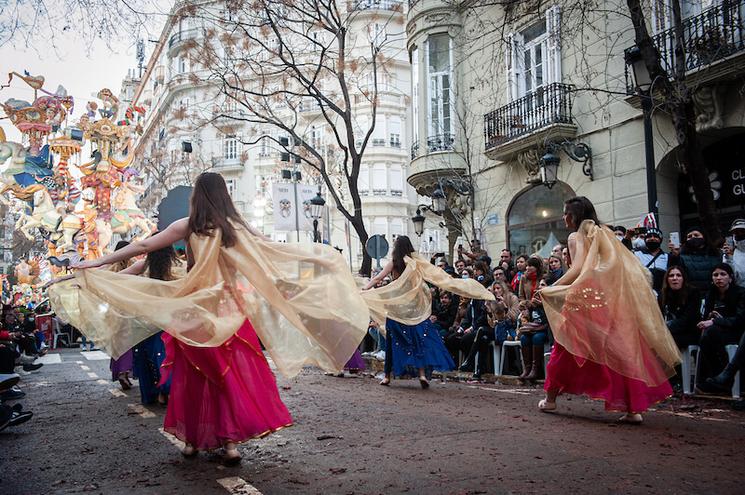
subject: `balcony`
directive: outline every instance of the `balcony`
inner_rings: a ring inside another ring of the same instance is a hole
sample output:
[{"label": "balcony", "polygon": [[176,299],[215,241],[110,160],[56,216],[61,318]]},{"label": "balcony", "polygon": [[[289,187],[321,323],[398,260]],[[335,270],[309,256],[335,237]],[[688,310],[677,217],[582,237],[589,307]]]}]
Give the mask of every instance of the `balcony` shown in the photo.
[{"label": "balcony", "polygon": [[[683,19],[682,23],[683,33],[684,64],[687,83],[691,85],[698,85],[733,75],[741,74],[745,66],[745,0],[729,0],[708,9],[697,15]],[[674,28],[670,28],[653,36],[653,42],[659,52],[662,68],[671,76],[675,74],[678,57],[675,51],[676,42]],[[635,91],[631,69],[627,64],[625,72],[627,92],[632,95]]]},{"label": "balcony", "polygon": [[244,168],[243,161],[240,156],[227,158],[225,157],[212,157],[212,169],[216,172],[220,173],[227,172],[241,172]]},{"label": "balcony", "polygon": [[196,28],[181,30],[176,32],[169,38],[168,45],[168,53],[169,57],[173,57],[177,54],[187,41],[195,39],[201,35],[201,30]]},{"label": "balcony", "polygon": [[[451,151],[454,149],[454,143],[455,139],[453,134],[444,134],[440,135],[436,135],[428,137],[426,142],[427,146],[423,148],[426,154],[438,152]],[[411,149],[411,159],[413,160],[420,156],[420,142],[413,142]]]},{"label": "balcony", "polygon": [[353,0],[348,3],[348,11],[361,11],[372,10],[370,11],[381,10],[395,12],[403,12],[403,0]]},{"label": "balcony", "polygon": [[505,161],[510,159],[520,152],[544,143],[546,139],[557,140],[574,137],[577,130],[572,118],[572,86],[560,83],[552,83],[485,115],[484,120],[485,148],[486,155],[492,159]]},{"label": "balcony", "polygon": [[425,140],[413,143],[411,149],[411,162],[408,170],[409,172],[408,183],[414,187],[419,194],[430,195],[441,179],[462,176],[466,168],[462,154],[456,152],[455,135],[448,133],[430,136]]},{"label": "balcony", "polygon": [[305,98],[300,101],[297,108],[300,113],[321,113],[321,107],[319,103],[316,99],[310,98]]}]

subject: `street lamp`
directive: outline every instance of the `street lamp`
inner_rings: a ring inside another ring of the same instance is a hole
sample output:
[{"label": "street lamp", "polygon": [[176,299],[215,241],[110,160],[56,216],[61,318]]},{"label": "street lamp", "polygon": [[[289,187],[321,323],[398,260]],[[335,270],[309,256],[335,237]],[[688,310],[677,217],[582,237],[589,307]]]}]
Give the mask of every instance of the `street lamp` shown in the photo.
[{"label": "street lamp", "polygon": [[553,187],[557,181],[558,169],[560,162],[560,158],[549,149],[540,161],[540,171],[541,181],[549,190]]},{"label": "street lamp", "polygon": [[643,115],[646,175],[647,187],[648,209],[654,216],[659,229],[659,218],[657,200],[656,174],[653,141],[652,117],[653,104],[651,91],[653,80],[639,48],[635,46],[625,51],[625,61],[627,66],[631,66],[636,92],[640,98]]},{"label": "street lamp", "polygon": [[423,234],[424,230],[425,217],[421,213],[421,209],[417,208],[415,216],[411,218],[412,222],[414,225],[414,229],[417,236],[419,237]]},{"label": "street lamp", "polygon": [[325,205],[325,201],[321,195],[320,188],[319,186],[319,192],[318,190],[317,195],[310,200],[310,215],[313,220],[314,236],[314,242],[320,242],[320,236],[318,230],[318,223],[319,219],[323,216]]},{"label": "street lamp", "polygon": [[432,208],[437,215],[442,215],[445,211],[447,207],[447,202],[445,194],[441,186],[438,186],[434,191],[432,195]]}]

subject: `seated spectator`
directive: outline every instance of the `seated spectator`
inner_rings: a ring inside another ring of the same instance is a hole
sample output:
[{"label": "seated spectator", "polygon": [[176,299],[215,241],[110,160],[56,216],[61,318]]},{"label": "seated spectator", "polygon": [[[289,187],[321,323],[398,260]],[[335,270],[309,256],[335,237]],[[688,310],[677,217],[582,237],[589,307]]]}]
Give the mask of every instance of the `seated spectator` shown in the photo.
[{"label": "seated spectator", "polygon": [[[528,321],[522,321],[519,330],[519,336],[524,366],[523,373],[518,377],[527,380],[536,380],[543,372],[544,350],[544,346],[548,341],[549,330],[548,321],[539,292],[537,290],[530,301],[525,301],[525,310],[527,313]],[[547,288],[546,279],[541,279],[538,283],[538,289]]]},{"label": "seated spectator", "polygon": [[546,281],[548,285],[553,285],[558,279],[562,277],[565,271],[563,265],[561,255],[553,254],[549,256],[548,263],[548,272],[546,275]]},{"label": "seated spectator", "polygon": [[439,331],[441,336],[444,339],[451,327],[454,325],[459,306],[459,297],[450,293],[450,292],[443,291],[439,297],[439,303],[436,308],[436,309],[430,317],[430,321],[436,325]]},{"label": "seated spectator", "polygon": [[368,333],[375,343],[375,349],[371,352],[367,353],[363,353],[363,357],[367,356],[372,357],[379,361],[385,361],[385,349],[386,347],[385,336],[381,330],[379,324],[375,321],[371,319],[368,328]]},{"label": "seated spectator", "polygon": [[517,294],[520,300],[532,301],[533,299],[539,283],[542,277],[543,263],[541,259],[537,257],[531,257],[527,260],[524,275],[521,277]]},{"label": "seated spectator", "polygon": [[[516,331],[515,320],[508,317],[506,306],[502,303],[495,303],[491,305],[487,304],[487,318],[489,327],[494,329],[494,339],[496,344],[500,345],[507,341],[514,341],[516,338]],[[494,371],[495,375],[499,371],[495,369]]]},{"label": "seated spectator", "polygon": [[616,237],[629,250],[633,250],[631,239],[627,236],[629,233],[625,227],[619,225],[612,228]]},{"label": "seated spectator", "polygon": [[512,291],[516,294],[518,294],[519,287],[520,281],[525,271],[528,257],[525,255],[520,255],[516,258],[515,265],[515,273],[511,281],[511,285]]},{"label": "seated spectator", "polygon": [[493,329],[489,329],[485,300],[471,300],[465,317],[462,321],[460,326],[456,331],[454,336],[451,336],[451,343],[449,347],[456,349],[465,353],[466,357],[458,370],[462,372],[473,370],[473,379],[480,379],[483,369],[483,363],[486,356],[486,352],[481,352],[479,356],[479,363],[475,362],[475,356],[477,352],[485,350],[489,343],[494,337]]},{"label": "seated spectator", "polygon": [[667,270],[658,299],[661,311],[670,332],[679,348],[684,349],[690,345],[698,345],[701,333],[696,326],[700,320],[701,296],[700,292],[688,283],[684,270],[678,266],[672,266]]},{"label": "seated spectator", "polygon": [[661,231],[655,228],[649,228],[644,235],[645,249],[634,251],[634,253],[641,263],[649,271],[652,276],[652,286],[656,294],[659,294],[662,288],[666,273],[670,265],[670,257],[661,249],[662,235]]},{"label": "seated spectator", "polygon": [[735,283],[741,287],[745,287],[745,219],[740,218],[734,221],[731,226],[730,231],[732,243],[726,243],[723,247],[724,261],[732,267],[735,274]]},{"label": "seated spectator", "polygon": [[687,273],[689,283],[701,291],[704,292],[708,290],[711,284],[711,275],[714,267],[721,263],[722,258],[720,254],[709,245],[701,229],[697,227],[692,227],[686,233],[686,239],[680,251],[679,261],[671,263],[681,265]]},{"label": "seated spectator", "polygon": [[501,281],[494,281],[489,289],[495,295],[495,301],[488,301],[486,305],[491,305],[493,310],[494,304],[501,304],[505,306],[506,316],[514,322],[517,320],[520,311],[519,306],[520,302],[517,296],[512,293],[506,283]]},{"label": "seated spectator", "polygon": [[[707,386],[712,389],[720,392],[727,393],[732,389],[735,376],[738,372],[745,370],[745,332],[738,343],[738,348],[734,356],[728,363],[723,371],[715,377],[706,379]],[[733,404],[733,408],[737,410],[745,410],[745,399],[740,399]]]},{"label": "seated spectator", "polygon": [[699,387],[704,391],[711,391],[704,379],[720,374],[728,362],[725,346],[731,344],[737,344],[745,331],[745,290],[734,284],[734,273],[730,265],[719,263],[711,273],[713,284],[705,298],[704,311],[704,320],[697,325],[702,332],[700,341],[701,367],[699,374]]},{"label": "seated spectator", "polygon": [[484,261],[477,261],[474,265],[474,277],[478,282],[487,287],[491,285],[492,279],[490,274],[489,267]]}]

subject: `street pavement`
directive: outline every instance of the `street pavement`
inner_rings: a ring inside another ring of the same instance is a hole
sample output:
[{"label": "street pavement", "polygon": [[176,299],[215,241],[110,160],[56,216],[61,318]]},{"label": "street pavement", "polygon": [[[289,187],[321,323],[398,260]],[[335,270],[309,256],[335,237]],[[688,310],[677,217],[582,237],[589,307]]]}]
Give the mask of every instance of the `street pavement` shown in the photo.
[{"label": "street pavement", "polygon": [[294,417],[295,425],[268,437],[241,445],[244,461],[240,467],[223,467],[216,455],[201,454],[195,459],[181,458],[176,440],[161,431],[164,408],[140,405],[138,388],[123,393],[110,378],[105,354],[67,349],[49,354],[41,371],[23,377],[21,385],[27,396],[20,402],[35,415],[29,423],[0,432],[0,493],[5,495],[89,493],[112,494],[385,494],[617,493],[621,494],[742,493],[742,467],[745,441],[745,414],[732,412],[724,401],[670,400],[647,415],[643,426],[617,425],[618,413],[605,413],[601,403],[577,397],[561,400],[559,414],[539,413],[536,408],[541,388],[436,381],[424,392],[415,381],[394,381],[391,387],[380,387],[372,376],[332,377],[311,369],[291,380],[279,379],[281,395]]}]

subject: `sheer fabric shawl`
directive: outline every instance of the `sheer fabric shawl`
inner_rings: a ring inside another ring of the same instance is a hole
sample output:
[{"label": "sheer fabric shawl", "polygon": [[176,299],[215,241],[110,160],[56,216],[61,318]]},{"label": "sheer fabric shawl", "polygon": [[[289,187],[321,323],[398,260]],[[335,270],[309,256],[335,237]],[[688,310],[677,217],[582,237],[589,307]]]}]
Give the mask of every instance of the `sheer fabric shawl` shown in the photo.
[{"label": "sheer fabric shawl", "polygon": [[383,328],[387,318],[408,325],[415,325],[427,319],[432,313],[432,298],[430,289],[425,282],[428,282],[442,289],[467,298],[490,300],[495,300],[494,295],[476,281],[471,279],[466,280],[453,278],[441,269],[433,265],[413,252],[410,257],[405,258],[406,267],[401,275],[390,284],[379,288],[363,291],[362,295],[370,311],[371,317]]},{"label": "sheer fabric shawl", "polygon": [[576,233],[576,252],[571,269],[552,286],[542,290],[543,303],[555,339],[575,357],[580,365],[585,359],[606,366],[624,376],[642,381],[649,386],[658,386],[674,374],[674,367],[680,360],[679,352],[658,307],[648,272],[628,249],[623,246],[609,229],[600,227],[590,220],[585,220]]},{"label": "sheer fabric shawl", "polygon": [[140,341],[161,329],[189,345],[211,347],[220,345],[234,335],[247,317],[278,368],[285,376],[295,376],[304,365],[314,365],[329,371],[340,371],[365,335],[369,321],[369,313],[346,263],[338,252],[326,245],[301,246],[263,241],[242,229],[237,229],[238,241],[232,248],[223,248],[219,229],[211,236],[190,235],[189,244],[194,256],[194,266],[182,279],[163,281],[102,270],[80,270],[72,280],[50,287],[50,299],[55,310],[62,319],[71,323],[116,358]]}]

